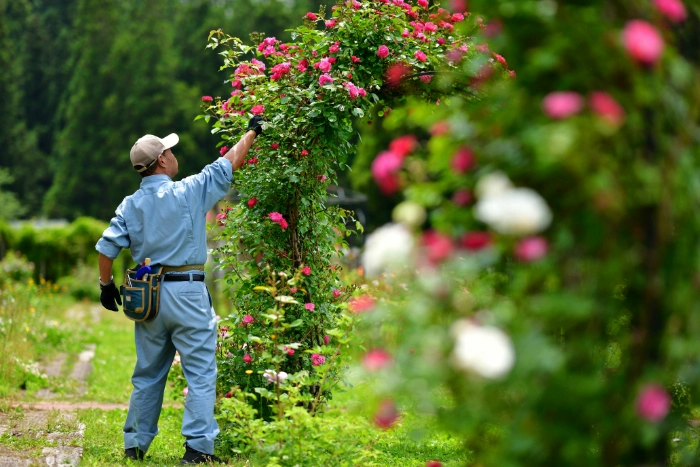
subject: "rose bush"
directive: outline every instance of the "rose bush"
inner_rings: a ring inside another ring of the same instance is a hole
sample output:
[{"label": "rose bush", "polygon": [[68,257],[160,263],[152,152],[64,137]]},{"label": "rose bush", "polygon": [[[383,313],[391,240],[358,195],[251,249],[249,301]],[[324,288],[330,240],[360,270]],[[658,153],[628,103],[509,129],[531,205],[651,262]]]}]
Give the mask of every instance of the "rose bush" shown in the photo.
[{"label": "rose bush", "polygon": [[[465,21],[463,12],[452,13],[436,5],[385,0],[339,3],[328,16],[324,10],[306,15],[303,24],[292,32],[293,43],[283,43],[273,37],[255,36],[253,47],[219,31],[211,32],[209,48],[220,50],[232,89],[229,96],[203,100],[204,117],[222,137],[221,146],[231,146],[252,115],[261,115],[265,121],[263,134],[258,137],[247,164],[233,175],[242,203],[217,218],[223,226],[220,236],[226,243],[216,251],[231,292],[235,313],[221,321],[227,332],[220,344],[220,390],[223,395],[236,385],[259,396],[255,404],[262,416],[270,415],[266,371],[283,372],[289,375],[283,387],[303,375],[314,375],[303,385],[300,396],[311,409],[330,396],[343,356],[343,332],[351,327],[343,316],[344,303],[354,288],[341,282],[331,260],[348,247],[345,238],[361,227],[347,210],[325,205],[327,184],[336,183],[336,170],[345,169],[348,156],[354,151],[352,120],[366,118],[375,107],[380,116],[389,111],[385,101],[393,96],[412,95],[434,102],[440,96],[457,93],[470,98],[480,79],[498,73],[508,77],[505,65],[483,45],[476,46],[468,39],[469,27],[457,33],[454,26]],[[400,157],[383,168],[388,184],[395,183],[393,175],[402,163]],[[480,73],[473,80],[463,68],[465,62]],[[471,162],[460,155],[458,165],[466,170]],[[340,338],[330,345],[323,340],[326,334]],[[398,153],[410,151],[411,142],[405,141]],[[280,401],[279,392],[270,398]]]}]

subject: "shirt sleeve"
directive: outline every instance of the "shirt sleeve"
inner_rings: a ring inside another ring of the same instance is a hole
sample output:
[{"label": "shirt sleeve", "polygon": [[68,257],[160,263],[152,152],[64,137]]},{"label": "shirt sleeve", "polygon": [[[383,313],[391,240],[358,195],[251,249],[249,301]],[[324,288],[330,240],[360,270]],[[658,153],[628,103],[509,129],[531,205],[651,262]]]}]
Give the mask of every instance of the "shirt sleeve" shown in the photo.
[{"label": "shirt sleeve", "polygon": [[193,195],[194,199],[199,201],[202,212],[207,212],[222,198],[227,194],[231,186],[232,178],[232,167],[231,162],[221,156],[214,162],[208,165],[198,174],[186,178],[182,180],[187,190]]},{"label": "shirt sleeve", "polygon": [[109,227],[104,231],[102,236],[96,245],[96,250],[111,259],[115,259],[121,250],[130,247],[130,238],[126,227],[126,223],[123,216],[123,203],[116,209],[115,216],[111,219]]}]

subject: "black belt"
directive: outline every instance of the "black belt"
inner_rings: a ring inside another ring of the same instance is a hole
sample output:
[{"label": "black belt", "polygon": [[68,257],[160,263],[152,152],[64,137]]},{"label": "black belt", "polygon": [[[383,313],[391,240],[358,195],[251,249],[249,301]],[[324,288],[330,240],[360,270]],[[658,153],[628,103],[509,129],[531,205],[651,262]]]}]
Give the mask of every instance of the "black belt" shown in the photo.
[{"label": "black belt", "polygon": [[163,277],[163,281],[190,281],[190,276],[192,281],[204,281],[206,275],[202,274],[165,274]]}]

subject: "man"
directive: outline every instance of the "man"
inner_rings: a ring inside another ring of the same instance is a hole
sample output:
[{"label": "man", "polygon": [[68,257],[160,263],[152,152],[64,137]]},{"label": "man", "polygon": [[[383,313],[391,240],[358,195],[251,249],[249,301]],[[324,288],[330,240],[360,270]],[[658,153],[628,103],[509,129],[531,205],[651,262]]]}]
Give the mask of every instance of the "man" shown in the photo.
[{"label": "man", "polygon": [[167,376],[176,350],[180,353],[183,371],[189,385],[182,425],[186,451],[180,464],[192,464],[219,461],[214,455],[214,439],[220,431],[213,417],[216,385],[215,347],[217,331],[216,318],[204,280],[204,265],[207,255],[205,215],[229,190],[233,172],[243,164],[256,136],[262,132],[261,117],[253,117],[246,133],[237,144],[222,157],[204,168],[200,173],[177,182],[172,180],[178,171],[178,162],[171,149],[178,143],[178,135],[172,134],[162,139],[152,135],[143,136],[133,146],[130,153],[132,165],[143,177],[139,190],[124,199],[96,247],[99,254],[101,302],[105,308],[116,311],[121,299],[112,277],[113,262],[122,248],[130,248],[133,259],[140,265],[148,256],[154,265],[165,266],[161,286],[159,315],[152,321],[134,323],[137,361],[132,378],[133,390],[124,430],[125,457],[142,460],[156,434]]}]

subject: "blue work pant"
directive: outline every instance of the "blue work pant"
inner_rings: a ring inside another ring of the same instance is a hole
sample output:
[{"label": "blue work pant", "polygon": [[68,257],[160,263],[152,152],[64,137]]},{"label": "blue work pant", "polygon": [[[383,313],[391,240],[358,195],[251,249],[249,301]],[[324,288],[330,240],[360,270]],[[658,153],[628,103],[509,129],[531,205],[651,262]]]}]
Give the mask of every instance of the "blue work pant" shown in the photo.
[{"label": "blue work pant", "polygon": [[[136,447],[145,453],[158,432],[158,424],[167,377],[176,350],[180,353],[182,367],[188,386],[181,432],[188,446],[206,454],[213,454],[215,438],[220,431],[214,417],[214,407],[216,395],[216,368],[215,351],[217,332],[216,317],[205,282],[189,281],[162,281],[159,315],[151,322],[135,322],[135,336],[137,361],[132,378],[134,388],[131,395],[129,411],[124,428],[125,449]],[[192,273],[202,274],[201,270]]]}]

